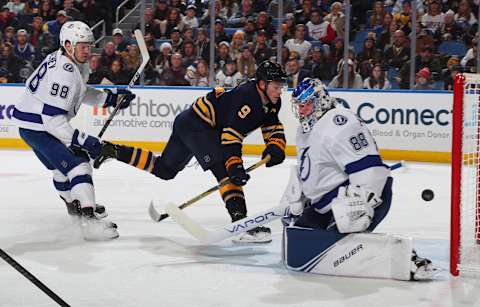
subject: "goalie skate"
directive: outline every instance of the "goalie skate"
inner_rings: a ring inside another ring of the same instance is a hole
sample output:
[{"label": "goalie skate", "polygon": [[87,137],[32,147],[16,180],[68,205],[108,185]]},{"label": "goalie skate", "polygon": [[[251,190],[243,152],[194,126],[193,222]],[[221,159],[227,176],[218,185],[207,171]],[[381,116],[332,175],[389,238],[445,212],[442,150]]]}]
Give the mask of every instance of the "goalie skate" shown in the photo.
[{"label": "goalie skate", "polygon": [[422,280],[430,280],[435,275],[440,272],[440,269],[432,265],[432,261],[426,258],[422,258],[417,255],[415,251],[413,251],[411,261],[411,280],[417,281]]},{"label": "goalie skate", "polygon": [[262,244],[269,243],[272,241],[271,232],[270,228],[262,226],[260,226],[241,234],[237,237],[232,239],[232,242],[238,244]]},{"label": "goalie skate", "polygon": [[85,240],[97,241],[110,240],[119,237],[116,224],[106,220],[100,219],[95,215],[93,207],[85,207],[81,209],[80,229],[81,227],[82,234]]}]

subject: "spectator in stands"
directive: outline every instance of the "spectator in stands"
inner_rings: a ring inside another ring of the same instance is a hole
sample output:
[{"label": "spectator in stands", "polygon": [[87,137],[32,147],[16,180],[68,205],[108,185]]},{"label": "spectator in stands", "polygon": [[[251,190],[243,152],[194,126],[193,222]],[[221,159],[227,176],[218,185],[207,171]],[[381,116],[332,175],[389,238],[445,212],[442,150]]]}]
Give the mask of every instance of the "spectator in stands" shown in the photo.
[{"label": "spectator in stands", "polygon": [[208,65],[206,61],[202,59],[201,59],[196,63],[188,66],[186,70],[185,78],[189,83],[192,86],[200,86],[205,87],[210,86]]},{"label": "spectator in stands", "polygon": [[454,18],[455,13],[451,9],[444,13],[444,23],[438,30],[435,34],[435,39],[438,45],[443,41],[455,40],[455,41],[463,39],[464,34],[462,29],[456,22]]},{"label": "spectator in stands", "polygon": [[44,25],[44,31],[48,31],[54,38],[57,42],[59,39],[60,30],[64,23],[68,21],[67,13],[63,10],[59,10],[56,15],[56,19],[51,21],[46,22]]},{"label": "spectator in stands", "polygon": [[369,21],[369,28],[371,28],[374,32],[377,27],[379,27],[383,26],[383,21],[385,14],[384,5],[383,1],[375,1],[373,7],[372,14]]},{"label": "spectator in stands", "polygon": [[56,17],[55,9],[52,6],[49,0],[42,0],[38,15],[43,18],[43,20],[47,22],[48,21],[54,20]]},{"label": "spectator in stands", "polygon": [[7,8],[16,15],[22,14],[24,13],[25,5],[26,4],[19,0],[11,0],[6,4],[3,6]]},{"label": "spectator in stands", "polygon": [[106,77],[112,84],[119,85],[124,85],[129,84],[130,79],[129,74],[125,69],[124,69],[122,60],[118,58],[117,58],[112,61],[110,68],[107,72]]},{"label": "spectator in stands", "polygon": [[114,60],[118,58],[118,54],[115,51],[115,46],[113,42],[107,42],[105,45],[103,50],[102,50],[100,62],[102,67],[106,69],[108,69],[111,65],[113,61]]},{"label": "spectator in stands", "polygon": [[26,64],[24,60],[20,58],[13,53],[13,45],[9,42],[5,42],[2,48],[2,52],[0,56],[0,68],[8,71],[8,81],[11,83],[20,83],[25,81],[20,74],[22,69],[24,68]]},{"label": "spectator in stands", "polygon": [[155,64],[155,68],[158,74],[161,75],[161,74],[166,68],[170,67],[170,60],[172,53],[172,47],[170,43],[166,42],[165,42],[161,44],[160,49],[160,53],[154,62]]},{"label": "spectator in stands", "polygon": [[477,44],[476,40],[478,39],[473,39],[472,42],[472,48],[470,48],[462,59],[461,62],[462,67],[465,72],[475,73],[477,72],[476,68],[477,58]]},{"label": "spectator in stands", "polygon": [[301,67],[298,58],[294,56],[291,56],[286,64],[286,68],[285,69],[287,76],[287,86],[290,88],[294,88],[307,77],[310,77],[308,71],[304,69],[301,69]]},{"label": "spectator in stands", "polygon": [[425,67],[416,73],[416,80],[414,88],[416,90],[431,90],[434,88],[433,87],[430,76],[430,70],[427,68],[429,67]]},{"label": "spectator in stands", "polygon": [[234,0],[222,0],[222,7],[221,12],[223,16],[225,16],[227,22],[233,17],[237,15],[239,11],[239,7],[236,1]]},{"label": "spectator in stands", "polygon": [[255,19],[253,17],[249,17],[245,25],[244,26],[243,31],[245,34],[245,41],[248,42],[253,41],[255,37],[256,33],[255,23]]},{"label": "spectator in stands", "polygon": [[[225,15],[223,15],[222,8],[222,4],[220,0],[215,0],[215,20],[221,20],[223,25],[225,24],[226,20],[227,20]],[[200,20],[200,26],[208,26],[210,23],[210,11],[209,9],[205,9],[204,13]]]},{"label": "spectator in stands", "polygon": [[[355,72],[355,66],[354,62],[350,59],[347,60],[348,66],[348,83],[347,88],[358,89],[363,88],[363,82],[361,76]],[[329,85],[330,88],[343,88],[344,64],[343,59],[339,61],[337,69],[338,73],[332,80]]]},{"label": "spectator in stands", "polygon": [[372,69],[369,77],[368,77],[364,80],[363,87],[365,89],[375,89],[386,90],[391,88],[391,86],[386,76],[381,64],[375,64]]},{"label": "spectator in stands", "polygon": [[184,86],[189,85],[188,81],[185,78],[186,70],[183,66],[182,61],[182,55],[179,53],[174,53],[171,57],[171,66],[164,69],[160,75],[160,85],[175,86]]},{"label": "spectator in stands", "polygon": [[295,23],[298,24],[306,24],[310,19],[310,15],[313,9],[312,2],[311,0],[303,0],[301,4],[301,9],[294,12],[295,19]]},{"label": "spectator in stands", "polygon": [[271,40],[276,31],[272,25],[270,16],[265,12],[261,12],[257,15],[256,19],[255,26],[257,32],[261,30],[265,30],[268,40]]},{"label": "spectator in stands", "polygon": [[285,42],[285,46],[288,48],[291,53],[291,51],[295,51],[298,53],[300,57],[300,62],[302,66],[304,64],[303,63],[307,56],[311,48],[311,43],[305,40],[305,26],[302,24],[297,24],[296,27],[295,37],[294,39],[290,39]]},{"label": "spectator in stands", "polygon": [[12,44],[13,46],[15,43],[15,31],[14,27],[10,26],[9,26],[5,28],[3,35],[2,42],[8,42]]},{"label": "spectator in stands", "polygon": [[331,71],[329,72],[333,75],[336,74],[336,69],[340,60],[343,59],[344,55],[344,48],[345,48],[344,44],[344,40],[342,37],[338,37],[334,40],[332,49],[330,52],[328,61],[330,65],[329,64]]},{"label": "spectator in stands", "polygon": [[127,46],[127,52],[122,53],[122,57],[124,61],[123,69],[124,69],[126,74],[127,74],[129,79],[135,72],[140,65],[141,61],[142,62],[138,45],[134,44],[131,44]]},{"label": "spectator in stands", "polygon": [[72,0],[64,0],[63,5],[63,9],[69,17],[70,16],[73,20],[84,21],[85,21],[85,17],[83,13],[78,10],[78,9],[74,7],[74,1]]},{"label": "spectator in stands", "polygon": [[[278,0],[273,0],[268,4],[268,8],[267,10],[268,14],[274,18],[277,18],[278,16],[279,5]],[[287,13],[294,12],[296,8],[296,4],[294,0],[287,0],[283,1],[283,9],[281,15],[283,16]],[[306,1],[305,0],[302,2],[304,3]],[[306,0],[309,1],[311,0]]]},{"label": "spectator in stands", "polygon": [[105,76],[106,76],[106,72],[105,70],[101,68],[100,61],[100,55],[98,54],[93,54],[90,56],[89,63],[89,77],[87,83],[88,84],[100,84]]},{"label": "spectator in stands", "polygon": [[180,11],[176,8],[171,8],[168,15],[167,19],[161,22],[160,21],[160,26],[161,32],[163,37],[171,38],[171,34],[174,28],[178,29],[180,33],[183,29],[184,25]]},{"label": "spectator in stands", "polygon": [[237,67],[238,71],[242,74],[243,78],[246,79],[253,78],[255,74],[256,68],[256,62],[254,57],[252,51],[248,45],[244,45],[242,52],[238,58],[237,59]]},{"label": "spectator in stands", "polygon": [[477,19],[472,11],[472,9],[468,0],[462,0],[459,5],[458,10],[454,17],[456,22],[465,30],[467,30],[476,23],[477,23]]},{"label": "spectator in stands", "polygon": [[258,65],[263,62],[263,61],[268,60],[273,56],[272,48],[267,44],[267,36],[265,30],[261,30],[257,32],[256,41],[254,45],[253,53],[254,57],[256,60],[256,64]]},{"label": "spectator in stands", "polygon": [[14,51],[15,55],[23,59],[24,61],[29,63],[29,64],[33,63],[35,56],[35,49],[28,41],[28,34],[26,30],[24,29],[19,29],[17,32],[16,38],[16,42],[14,46]]},{"label": "spectator in stands", "polygon": [[193,64],[197,59],[196,55],[194,42],[190,40],[186,40],[188,41],[184,41],[182,51],[183,61],[183,65],[184,67],[188,67]]},{"label": "spectator in stands", "polygon": [[308,37],[313,40],[320,41],[325,44],[328,44],[333,41],[335,37],[335,33],[328,21],[322,21],[322,17],[320,11],[315,9],[311,13],[311,20],[306,23],[306,25],[308,32]]},{"label": "spectator in stands", "polygon": [[29,0],[26,2],[25,9],[25,13],[28,14],[34,14],[34,15],[38,14],[41,3],[41,1],[39,0]]},{"label": "spectator in stands", "polygon": [[6,27],[10,26],[14,27],[17,26],[18,22],[16,18],[14,13],[10,12],[11,11],[7,8],[5,7],[0,9],[0,29],[2,32],[4,31]]},{"label": "spectator in stands", "polygon": [[241,49],[245,44],[245,35],[243,31],[241,30],[237,30],[232,37],[232,40],[230,46],[230,58],[234,60],[236,60],[239,55],[242,51]]},{"label": "spectator in stands", "polygon": [[181,35],[184,41],[188,40],[192,41],[196,40],[194,38],[194,34],[193,30],[190,26],[186,25],[185,25],[182,32],[182,35]]},{"label": "spectator in stands", "polygon": [[221,19],[217,19],[215,22],[215,44],[219,45],[218,44],[223,41],[227,41],[227,42],[231,40],[229,36],[226,33],[224,29],[224,21]]},{"label": "spectator in stands", "polygon": [[343,7],[343,6],[341,2],[334,2],[331,6],[331,11],[323,20],[328,21],[333,28],[337,36],[343,37],[345,32],[345,17],[343,11],[342,13]]},{"label": "spectator in stands", "polygon": [[169,10],[166,0],[157,0],[155,4],[154,14],[153,15],[155,20],[158,20],[158,22],[166,20],[168,16]]},{"label": "spectator in stands", "polygon": [[357,55],[356,59],[359,64],[359,72],[363,79],[367,78],[370,74],[371,69],[373,64],[381,62],[382,54],[376,48],[374,36],[374,32],[370,32],[368,36],[363,43],[363,50]]},{"label": "spectator in stands", "polygon": [[[410,33],[410,24],[412,8],[410,0],[403,2],[403,10],[400,12],[398,12],[393,15],[395,21],[399,27],[399,29],[402,29],[406,34]],[[417,32],[419,29],[418,27]]]},{"label": "spectator in stands", "polygon": [[173,28],[171,31],[170,35],[171,43],[173,50],[174,54],[176,52],[181,52],[181,49],[182,51],[184,41],[180,34],[180,30],[177,28]]},{"label": "spectator in stands", "polygon": [[442,11],[441,10],[441,5],[439,0],[430,0],[429,4],[428,5],[427,13],[422,16],[421,19],[421,23],[423,27],[429,31],[432,35],[443,25],[444,21],[444,15]]},{"label": "spectator in stands", "polygon": [[199,22],[197,17],[196,16],[197,7],[194,5],[192,4],[187,7],[186,14],[183,18],[182,21],[185,26],[189,26],[191,28],[198,28],[199,26]]},{"label": "spectator in stands", "polygon": [[[397,0],[392,10],[392,14],[402,13],[404,8],[404,3],[407,2],[411,2],[411,0]],[[418,16],[422,16],[425,12],[425,8],[423,2],[425,1],[421,0],[413,0],[416,1],[417,15]]]},{"label": "spectator in stands", "polygon": [[417,54],[421,54],[420,53],[424,48],[425,47],[431,47],[433,50],[435,45],[434,36],[430,34],[429,34],[428,30],[423,29],[417,32],[416,46],[416,50]]},{"label": "spectator in stands", "polygon": [[228,25],[232,27],[243,27],[246,23],[248,19],[250,16],[255,17],[254,12],[252,4],[252,0],[242,0],[241,3],[241,7],[239,11],[228,20]]},{"label": "spectator in stands", "polygon": [[281,64],[282,64],[284,69],[285,69],[285,65],[287,62],[289,58],[290,54],[290,52],[288,48],[284,46],[282,46],[281,51]]},{"label": "spectator in stands", "polygon": [[[429,46],[425,46],[420,53],[416,58],[415,63],[415,71],[417,72],[424,68],[428,68],[429,80],[432,79],[438,80],[441,75],[441,67],[439,62],[434,57],[433,52],[433,48]],[[406,61],[403,65],[399,72],[400,82],[400,89],[408,89],[410,81],[410,61]]]},{"label": "spectator in stands", "polygon": [[454,82],[456,74],[461,73],[463,72],[461,65],[457,64],[455,64],[448,68],[444,73],[444,78],[442,78],[444,81],[444,85],[443,89],[446,90],[453,91],[454,86]]},{"label": "spectator in stands", "polygon": [[398,69],[402,67],[405,62],[410,59],[410,49],[406,47],[407,42],[406,41],[405,33],[401,30],[396,30],[393,35],[393,44],[385,49],[384,58],[389,67],[393,67]]},{"label": "spectator in stands", "polygon": [[150,33],[146,33],[144,36],[145,43],[151,60],[146,64],[152,68],[154,68],[154,62],[160,53],[160,50],[156,48],[155,44],[155,40],[152,34]]},{"label": "spectator in stands", "polygon": [[124,39],[123,31],[119,28],[117,28],[113,30],[112,35],[112,42],[114,43],[116,52],[120,53],[123,52],[127,51],[127,47],[129,43]]},{"label": "spectator in stands", "polygon": [[382,31],[378,38],[376,42],[376,47],[382,52],[386,51],[386,49],[388,46],[393,44],[394,33],[398,30],[399,30],[399,26],[395,20],[393,20],[390,24],[388,29]]},{"label": "spectator in stands", "polygon": [[37,43],[41,35],[44,33],[43,28],[43,21],[42,17],[38,16],[37,16],[35,17],[34,17],[31,25],[29,29],[29,31],[30,43],[35,47],[37,47]]},{"label": "spectator in stands", "polygon": [[[160,21],[153,18],[153,12],[151,8],[146,8],[144,14],[145,29],[145,33],[151,32],[156,39],[160,39],[162,37],[162,33],[160,27]],[[141,25],[140,23],[137,23],[134,28],[135,29],[140,29]]]},{"label": "spectator in stands", "polygon": [[57,49],[57,44],[54,40],[53,36],[48,32],[45,32],[39,36],[35,47],[36,53],[35,58],[34,67],[41,63],[46,56]]},{"label": "spectator in stands", "polygon": [[230,45],[227,41],[223,41],[219,43],[218,52],[217,57],[216,55],[214,67],[215,67],[215,72],[218,72],[218,70],[223,69],[227,60],[231,59],[229,53],[230,49]]},{"label": "spectator in stands", "polygon": [[185,12],[186,10],[186,5],[184,1],[182,0],[170,0],[170,8],[174,8],[178,9],[180,13]]},{"label": "spectator in stands", "polygon": [[195,41],[197,58],[199,57],[209,62],[210,45],[209,40],[207,36],[207,32],[202,28],[198,28],[197,31],[197,37]]},{"label": "spectator in stands", "polygon": [[308,74],[306,74],[312,78],[317,78],[323,81],[331,80],[332,76],[331,73],[331,69],[329,66],[327,59],[323,50],[321,47],[316,46],[311,49],[311,58],[304,64],[303,69],[308,70]]},{"label": "spectator in stands", "polygon": [[283,27],[283,41],[294,38],[295,34],[295,29],[296,25],[295,20],[293,13],[287,13],[284,20]]},{"label": "spectator in stands", "polygon": [[230,60],[230,59],[226,61],[226,63],[223,69],[219,70],[217,74],[216,73],[215,81],[217,86],[226,87],[235,87],[241,83],[243,79],[243,77],[241,73],[237,71],[237,66],[236,61]]}]

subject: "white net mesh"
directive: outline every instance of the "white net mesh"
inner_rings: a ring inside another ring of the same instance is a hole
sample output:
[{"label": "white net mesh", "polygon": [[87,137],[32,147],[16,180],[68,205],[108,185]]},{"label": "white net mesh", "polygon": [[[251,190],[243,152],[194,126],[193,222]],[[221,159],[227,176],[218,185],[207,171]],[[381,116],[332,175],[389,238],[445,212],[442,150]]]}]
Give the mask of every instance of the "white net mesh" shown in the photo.
[{"label": "white net mesh", "polygon": [[463,108],[462,158],[461,175],[460,223],[460,244],[459,253],[460,259],[458,267],[461,274],[470,273],[476,274],[480,273],[480,226],[479,206],[480,194],[480,166],[479,162],[480,142],[480,115],[478,111],[480,103],[480,75],[472,74],[465,74]]}]

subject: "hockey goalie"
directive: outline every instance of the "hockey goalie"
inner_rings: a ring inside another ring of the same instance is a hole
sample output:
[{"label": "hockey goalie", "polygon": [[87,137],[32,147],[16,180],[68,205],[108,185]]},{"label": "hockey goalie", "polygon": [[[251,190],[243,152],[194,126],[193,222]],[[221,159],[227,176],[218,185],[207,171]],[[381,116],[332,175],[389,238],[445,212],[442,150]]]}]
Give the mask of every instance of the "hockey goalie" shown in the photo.
[{"label": "hockey goalie", "polygon": [[429,279],[439,271],[428,259],[419,257],[413,248],[412,239],[406,237],[388,234],[371,233],[387,214],[391,205],[393,180],[388,167],[380,158],[375,141],[366,126],[354,113],[336,104],[335,98],[331,97],[320,80],[314,79],[305,79],[293,90],[292,105],[294,112],[300,123],[296,138],[297,150],[297,166],[292,173],[288,186],[282,198],[282,204],[289,207],[290,215],[284,218],[283,256],[285,265],[289,270],[340,276],[387,278],[402,280],[422,280]]}]

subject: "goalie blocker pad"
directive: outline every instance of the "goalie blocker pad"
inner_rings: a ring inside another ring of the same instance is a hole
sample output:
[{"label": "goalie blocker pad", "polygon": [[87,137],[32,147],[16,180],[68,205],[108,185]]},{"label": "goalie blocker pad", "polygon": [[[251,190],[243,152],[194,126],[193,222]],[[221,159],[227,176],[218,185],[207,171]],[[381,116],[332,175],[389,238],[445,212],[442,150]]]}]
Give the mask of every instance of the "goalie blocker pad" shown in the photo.
[{"label": "goalie blocker pad", "polygon": [[321,229],[313,229],[290,226],[284,228],[282,250],[284,265],[290,270],[327,275],[357,277],[382,278],[405,280],[410,280],[410,276],[412,249],[412,239],[395,235],[370,233],[351,234],[346,236]]}]

